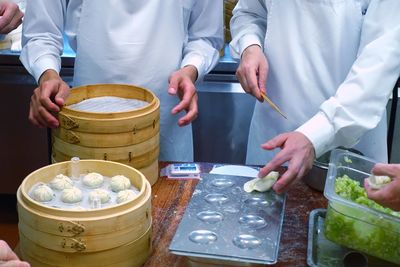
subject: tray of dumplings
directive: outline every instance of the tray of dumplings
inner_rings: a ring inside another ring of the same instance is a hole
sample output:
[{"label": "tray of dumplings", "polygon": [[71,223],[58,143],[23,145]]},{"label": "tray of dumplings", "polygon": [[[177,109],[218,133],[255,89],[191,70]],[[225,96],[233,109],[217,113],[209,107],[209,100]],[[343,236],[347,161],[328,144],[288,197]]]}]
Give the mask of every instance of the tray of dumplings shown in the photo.
[{"label": "tray of dumplings", "polygon": [[255,179],[239,176],[212,174],[202,174],[202,178],[196,186],[191,199],[170,245],[169,249],[174,254],[187,256],[196,260],[215,261],[222,261],[263,264],[273,264],[277,262],[278,253],[285,206],[286,195],[278,195],[272,190],[268,190],[277,179],[279,174],[274,172],[265,179]]},{"label": "tray of dumplings", "polygon": [[92,172],[85,174],[81,174],[75,177],[71,177],[61,174],[56,175],[49,183],[45,183],[41,182],[33,185],[28,194],[34,200],[44,205],[55,208],[74,210],[89,210],[108,207],[122,203],[132,199],[139,194],[139,190],[133,186],[128,178],[122,175],[116,175],[112,177],[108,177],[96,172]]}]

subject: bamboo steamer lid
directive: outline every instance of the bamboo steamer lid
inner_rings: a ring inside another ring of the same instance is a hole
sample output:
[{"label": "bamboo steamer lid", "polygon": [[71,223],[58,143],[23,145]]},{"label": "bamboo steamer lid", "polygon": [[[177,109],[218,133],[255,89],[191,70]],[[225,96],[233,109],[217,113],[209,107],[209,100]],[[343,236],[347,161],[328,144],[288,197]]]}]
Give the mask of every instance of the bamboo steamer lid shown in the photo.
[{"label": "bamboo steamer lid", "polygon": [[[96,84],[78,87],[71,89],[70,94],[58,115],[60,127],[52,130],[52,157],[55,162],[66,161],[73,157],[78,157],[84,159],[98,159],[115,161],[129,165],[137,169],[146,169],[146,178],[153,184],[158,180],[158,164],[153,163],[158,160],[159,152],[160,108],[160,101],[152,92],[147,89],[130,85],[116,84]],[[109,96],[141,100],[148,103],[146,106],[128,111],[118,112],[93,112],[81,111],[70,108],[69,106],[91,98]]]},{"label": "bamboo steamer lid", "polygon": [[151,186],[142,173],[133,168],[123,164],[115,162],[98,160],[81,160],[79,163],[80,173],[97,172],[110,177],[118,174],[128,177],[139,192],[132,200],[112,206],[93,210],[68,210],[50,207],[31,199],[28,193],[31,187],[38,182],[47,183],[58,174],[70,176],[71,162],[62,162],[44,167],[28,175],[22,183],[17,192],[17,199],[21,253],[24,259],[30,261],[33,266],[72,266],[97,266],[87,262],[96,262],[101,259],[98,266],[138,266],[144,263],[151,250],[150,238],[151,234]]}]

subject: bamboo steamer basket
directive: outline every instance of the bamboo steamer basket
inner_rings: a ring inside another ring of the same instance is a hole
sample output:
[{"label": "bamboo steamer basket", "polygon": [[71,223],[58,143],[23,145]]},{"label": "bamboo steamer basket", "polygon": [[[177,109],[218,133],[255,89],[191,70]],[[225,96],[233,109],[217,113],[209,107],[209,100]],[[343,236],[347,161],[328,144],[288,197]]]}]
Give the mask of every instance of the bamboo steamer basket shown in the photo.
[{"label": "bamboo steamer basket", "polygon": [[32,266],[115,266],[140,266],[146,261],[151,251],[151,186],[143,174],[131,167],[117,162],[98,160],[81,160],[79,163],[80,173],[97,172],[109,177],[119,174],[128,177],[133,185],[139,189],[139,194],[133,199],[123,203],[108,207],[92,210],[69,210],[50,207],[31,199],[28,193],[31,187],[38,182],[43,182],[47,183],[58,174],[70,175],[71,162],[62,162],[44,167],[32,173],[25,178],[17,192],[17,203],[19,222],[20,247],[22,259],[30,262]]},{"label": "bamboo steamer basket", "polygon": [[[130,85],[114,84],[97,84],[73,88],[58,116],[60,127],[52,130],[52,155],[53,163],[69,160],[73,157],[78,157],[82,159],[97,159],[115,161],[131,166],[144,173],[152,186],[158,180],[158,169],[160,117],[160,101],[153,93],[146,89]],[[124,98],[136,99],[148,102],[147,106],[129,111],[104,113],[80,111],[67,107],[87,99],[103,96],[112,96]]]}]

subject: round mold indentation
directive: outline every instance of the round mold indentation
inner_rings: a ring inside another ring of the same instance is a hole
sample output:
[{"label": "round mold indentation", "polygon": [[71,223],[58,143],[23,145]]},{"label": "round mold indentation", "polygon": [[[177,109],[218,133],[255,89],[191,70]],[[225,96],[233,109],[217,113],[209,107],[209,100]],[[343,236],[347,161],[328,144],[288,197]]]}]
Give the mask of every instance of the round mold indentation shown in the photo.
[{"label": "round mold indentation", "polygon": [[214,224],[222,221],[224,217],[222,213],[214,211],[204,211],[197,213],[197,218],[202,221],[209,224]]},{"label": "round mold indentation", "polygon": [[243,191],[241,187],[237,186],[235,187],[230,191],[234,194],[241,194]]},{"label": "round mold indentation", "polygon": [[262,197],[253,197],[245,200],[244,203],[249,206],[270,206],[271,204],[272,203]]},{"label": "round mold indentation", "polygon": [[207,202],[211,204],[223,204],[229,201],[229,199],[226,195],[222,194],[212,193],[213,194],[208,194],[204,197]]},{"label": "round mold indentation", "polygon": [[209,244],[215,242],[217,239],[217,234],[211,231],[205,230],[195,230],[197,231],[192,231],[189,235],[189,239],[193,242],[199,244]]},{"label": "round mold indentation", "polygon": [[246,227],[253,229],[260,229],[266,226],[267,224],[267,222],[261,217],[256,215],[252,215],[248,214],[250,215],[245,215],[240,217],[238,221],[239,221],[240,224]]},{"label": "round mold indentation", "polygon": [[246,234],[242,234],[235,236],[233,239],[233,244],[239,248],[244,249],[254,249],[258,247],[262,244],[262,241],[258,238],[252,235]]},{"label": "round mold indentation", "polygon": [[230,187],[231,187],[235,184],[232,180],[224,178],[215,178],[217,179],[213,179],[210,184],[215,187],[220,189],[224,189]]}]

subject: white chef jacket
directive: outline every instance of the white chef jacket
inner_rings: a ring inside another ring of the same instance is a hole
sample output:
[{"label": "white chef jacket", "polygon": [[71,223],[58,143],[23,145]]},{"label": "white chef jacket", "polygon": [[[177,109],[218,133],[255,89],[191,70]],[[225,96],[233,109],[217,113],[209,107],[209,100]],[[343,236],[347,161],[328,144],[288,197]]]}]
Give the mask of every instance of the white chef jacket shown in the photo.
[{"label": "white chef jacket", "polygon": [[400,0],[238,0],[231,23],[232,41],[230,45],[233,56],[238,58],[249,45],[256,44],[262,47],[269,63],[269,72],[266,86],[267,94],[287,116],[287,121],[265,103],[256,103],[250,129],[246,160],[248,164],[266,164],[278,151],[265,151],[259,145],[283,132],[298,131],[304,134],[313,144],[317,157],[338,146],[355,147],[365,155],[382,162],[387,162],[386,125],[386,105],[396,81],[400,74]]},{"label": "white chef jacket", "polygon": [[158,96],[161,102],[160,139],[160,160],[177,161],[193,161],[192,126],[181,127],[176,124],[180,116],[171,115],[171,110],[179,101],[178,97],[168,95],[168,77],[174,71],[187,65],[194,65],[197,69],[200,78],[215,66],[219,57],[219,51],[223,44],[223,34],[222,1],[206,0],[199,1],[191,0],[112,0],[107,1],[77,0],[34,0],[27,3],[23,29],[23,48],[20,59],[26,68],[37,80],[45,70],[52,69],[59,72],[61,63],[60,58],[63,48],[63,31],[67,36],[70,44],[76,53],[74,75],[74,86],[102,83],[120,83],[137,85],[150,89]]}]

